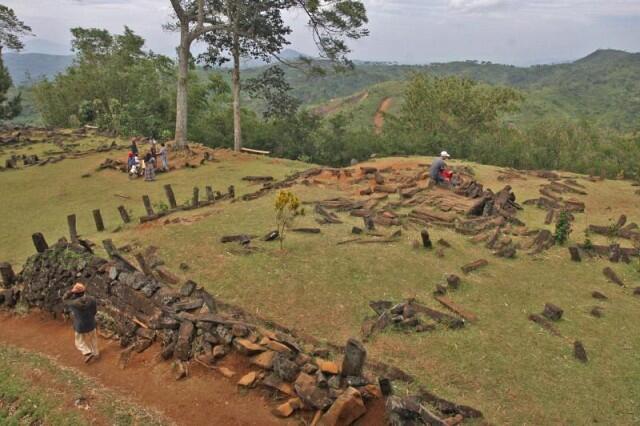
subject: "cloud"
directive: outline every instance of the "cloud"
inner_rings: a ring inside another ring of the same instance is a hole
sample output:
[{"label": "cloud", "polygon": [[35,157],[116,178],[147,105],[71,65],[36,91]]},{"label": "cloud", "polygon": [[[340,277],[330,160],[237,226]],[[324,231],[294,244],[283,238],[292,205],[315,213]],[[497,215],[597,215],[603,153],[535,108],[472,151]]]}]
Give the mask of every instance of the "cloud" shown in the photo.
[{"label": "cloud", "polygon": [[[371,36],[348,44],[353,47],[352,58],[374,60],[392,60],[411,63],[472,59],[489,60],[495,62],[526,64],[579,58],[601,47],[607,47],[636,51],[640,50],[640,0],[363,0],[369,12]],[[104,28],[119,34],[126,24],[147,40],[147,48],[175,57],[175,47],[178,43],[178,34],[163,31],[162,25],[171,19],[171,8],[169,0],[5,0],[0,2],[15,9],[19,17],[32,27],[38,39],[69,47],[70,36],[69,28],[79,26]],[[286,18],[295,31],[291,36],[292,48],[313,55],[316,50],[303,13],[287,13]],[[39,50],[45,52],[56,52],[61,49],[45,48],[44,44]]]},{"label": "cloud", "polygon": [[466,13],[477,13],[490,12],[503,9],[512,5],[515,2],[507,0],[448,0],[449,7],[454,10]]}]

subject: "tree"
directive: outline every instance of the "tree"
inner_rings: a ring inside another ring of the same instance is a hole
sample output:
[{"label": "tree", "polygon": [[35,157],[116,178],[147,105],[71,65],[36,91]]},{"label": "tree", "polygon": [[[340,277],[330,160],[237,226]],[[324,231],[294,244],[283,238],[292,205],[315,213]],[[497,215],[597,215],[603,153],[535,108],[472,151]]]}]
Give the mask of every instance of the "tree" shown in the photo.
[{"label": "tree", "polygon": [[149,136],[158,136],[174,125],[173,105],[174,63],[168,58],[143,51],[145,40],[126,27],[123,34],[112,34],[105,30],[93,28],[72,28],[72,48],[76,55],[73,65],[50,81],[44,81],[35,85],[33,91],[37,106],[46,124],[63,127],[84,124],[96,125],[102,129],[119,134],[143,134]]},{"label": "tree", "polygon": [[404,101],[397,116],[389,115],[389,126],[385,126],[385,132],[389,134],[389,140],[396,140],[400,151],[407,153],[432,153],[441,151],[445,147],[461,158],[468,158],[474,143],[481,135],[495,134],[500,127],[500,114],[516,111],[522,98],[521,94],[512,88],[484,85],[468,79],[457,77],[433,77],[427,74],[418,73],[409,80],[404,96]]},{"label": "tree", "polygon": [[187,143],[188,121],[188,93],[189,67],[191,56],[190,51],[192,43],[208,32],[217,30],[218,26],[210,24],[211,20],[209,13],[210,0],[170,0],[177,19],[177,23],[167,24],[166,29],[180,31],[180,43],[178,47],[178,72],[176,96],[176,112],[175,139],[177,148],[184,148]]},{"label": "tree", "polygon": [[[245,0],[206,0],[210,14],[208,18],[216,30],[205,33],[203,38],[208,45],[208,51],[199,58],[209,65],[219,65],[229,60],[233,61],[232,78],[233,110],[234,116],[234,150],[239,151],[242,146],[242,138],[240,96],[241,90],[240,74],[241,58],[261,59],[268,62],[274,58],[279,60],[278,55],[285,45],[289,44],[287,37],[293,30],[283,21],[282,12],[292,9],[299,9],[308,16],[308,24],[321,57],[340,67],[354,65],[346,58],[349,51],[345,38],[357,39],[368,35],[368,31],[364,26],[368,21],[364,4],[359,0],[265,0],[261,1]],[[281,72],[273,71],[263,75],[263,83],[255,83],[254,87],[262,86],[259,92],[273,96],[284,85],[275,81],[284,78]],[[276,88],[276,92],[265,92],[265,86],[272,86]],[[280,106],[287,104],[291,107],[291,102],[279,102]]]},{"label": "tree", "polygon": [[10,99],[7,97],[7,93],[13,83],[7,69],[4,65],[2,58],[2,51],[5,47],[14,50],[20,50],[25,47],[20,37],[31,33],[31,28],[18,19],[13,10],[3,5],[0,5],[0,119],[10,119],[20,114],[21,110],[21,93]]}]

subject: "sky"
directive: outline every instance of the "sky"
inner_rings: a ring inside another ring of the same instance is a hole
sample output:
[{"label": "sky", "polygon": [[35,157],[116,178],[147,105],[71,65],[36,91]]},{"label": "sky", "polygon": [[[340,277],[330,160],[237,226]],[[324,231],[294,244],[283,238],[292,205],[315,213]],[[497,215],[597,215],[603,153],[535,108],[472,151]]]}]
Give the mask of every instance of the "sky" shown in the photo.
[{"label": "sky", "polygon": [[[582,58],[597,49],[608,48],[636,52],[640,51],[640,0],[363,0],[368,10],[370,37],[350,43],[353,59],[418,64],[471,59],[518,65],[561,62]],[[35,36],[27,40],[27,52],[64,54],[69,52],[70,38],[69,29],[76,26],[105,28],[113,32],[121,32],[125,24],[147,40],[147,49],[174,57],[178,38],[176,34],[163,31],[162,24],[170,20],[171,7],[169,0],[4,0],[3,4],[14,9],[20,19],[33,28]],[[314,56],[315,48],[302,13],[290,13],[286,18],[294,30],[291,36],[291,49]]]}]

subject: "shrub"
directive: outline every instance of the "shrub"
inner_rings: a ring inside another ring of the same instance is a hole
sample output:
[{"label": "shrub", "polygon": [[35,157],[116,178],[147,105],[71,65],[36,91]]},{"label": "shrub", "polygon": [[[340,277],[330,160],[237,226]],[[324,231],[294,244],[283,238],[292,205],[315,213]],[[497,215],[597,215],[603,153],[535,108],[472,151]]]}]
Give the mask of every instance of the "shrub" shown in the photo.
[{"label": "shrub", "polygon": [[571,232],[571,225],[567,211],[562,211],[556,224],[556,228],[554,237],[556,242],[560,245],[564,245],[568,239]]},{"label": "shrub", "polygon": [[291,225],[296,216],[303,214],[303,212],[300,207],[300,201],[291,191],[281,191],[277,194],[275,202],[276,223],[280,241],[280,248],[283,249],[286,228]]}]

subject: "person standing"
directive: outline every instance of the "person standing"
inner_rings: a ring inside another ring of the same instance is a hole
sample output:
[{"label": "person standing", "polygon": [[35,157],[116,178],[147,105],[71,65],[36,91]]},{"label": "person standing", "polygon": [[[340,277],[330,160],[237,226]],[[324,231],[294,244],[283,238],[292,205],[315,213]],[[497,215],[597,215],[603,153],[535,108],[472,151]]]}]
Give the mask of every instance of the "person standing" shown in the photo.
[{"label": "person standing", "polygon": [[151,139],[150,143],[151,145],[151,149],[150,147],[151,154],[154,160],[154,164],[156,164],[158,163],[157,158],[158,160],[158,153],[157,144],[155,140],[156,139]]},{"label": "person standing", "polygon": [[445,161],[451,157],[446,151],[442,151],[439,158],[434,159],[430,167],[429,175],[433,183],[439,184],[445,182],[441,174],[446,168],[447,166]]},{"label": "person standing", "polygon": [[168,149],[166,146],[164,142],[162,142],[161,145],[160,152],[160,156],[162,163],[162,168],[165,172],[169,171],[168,160]]},{"label": "person standing", "polygon": [[91,360],[99,357],[99,351],[98,347],[96,325],[97,303],[95,298],[86,294],[86,286],[78,281],[72,288],[63,295],[63,302],[68,307],[72,314],[75,334],[75,346],[81,352],[84,357],[84,362],[88,364]]},{"label": "person standing", "polygon": [[151,152],[147,152],[147,153],[144,158],[145,169],[144,170],[145,181],[154,181],[155,179],[155,160]]},{"label": "person standing", "polygon": [[130,151],[132,152],[134,156],[137,156],[139,152],[138,149],[135,138],[132,138],[131,141],[132,143],[130,147]]}]

